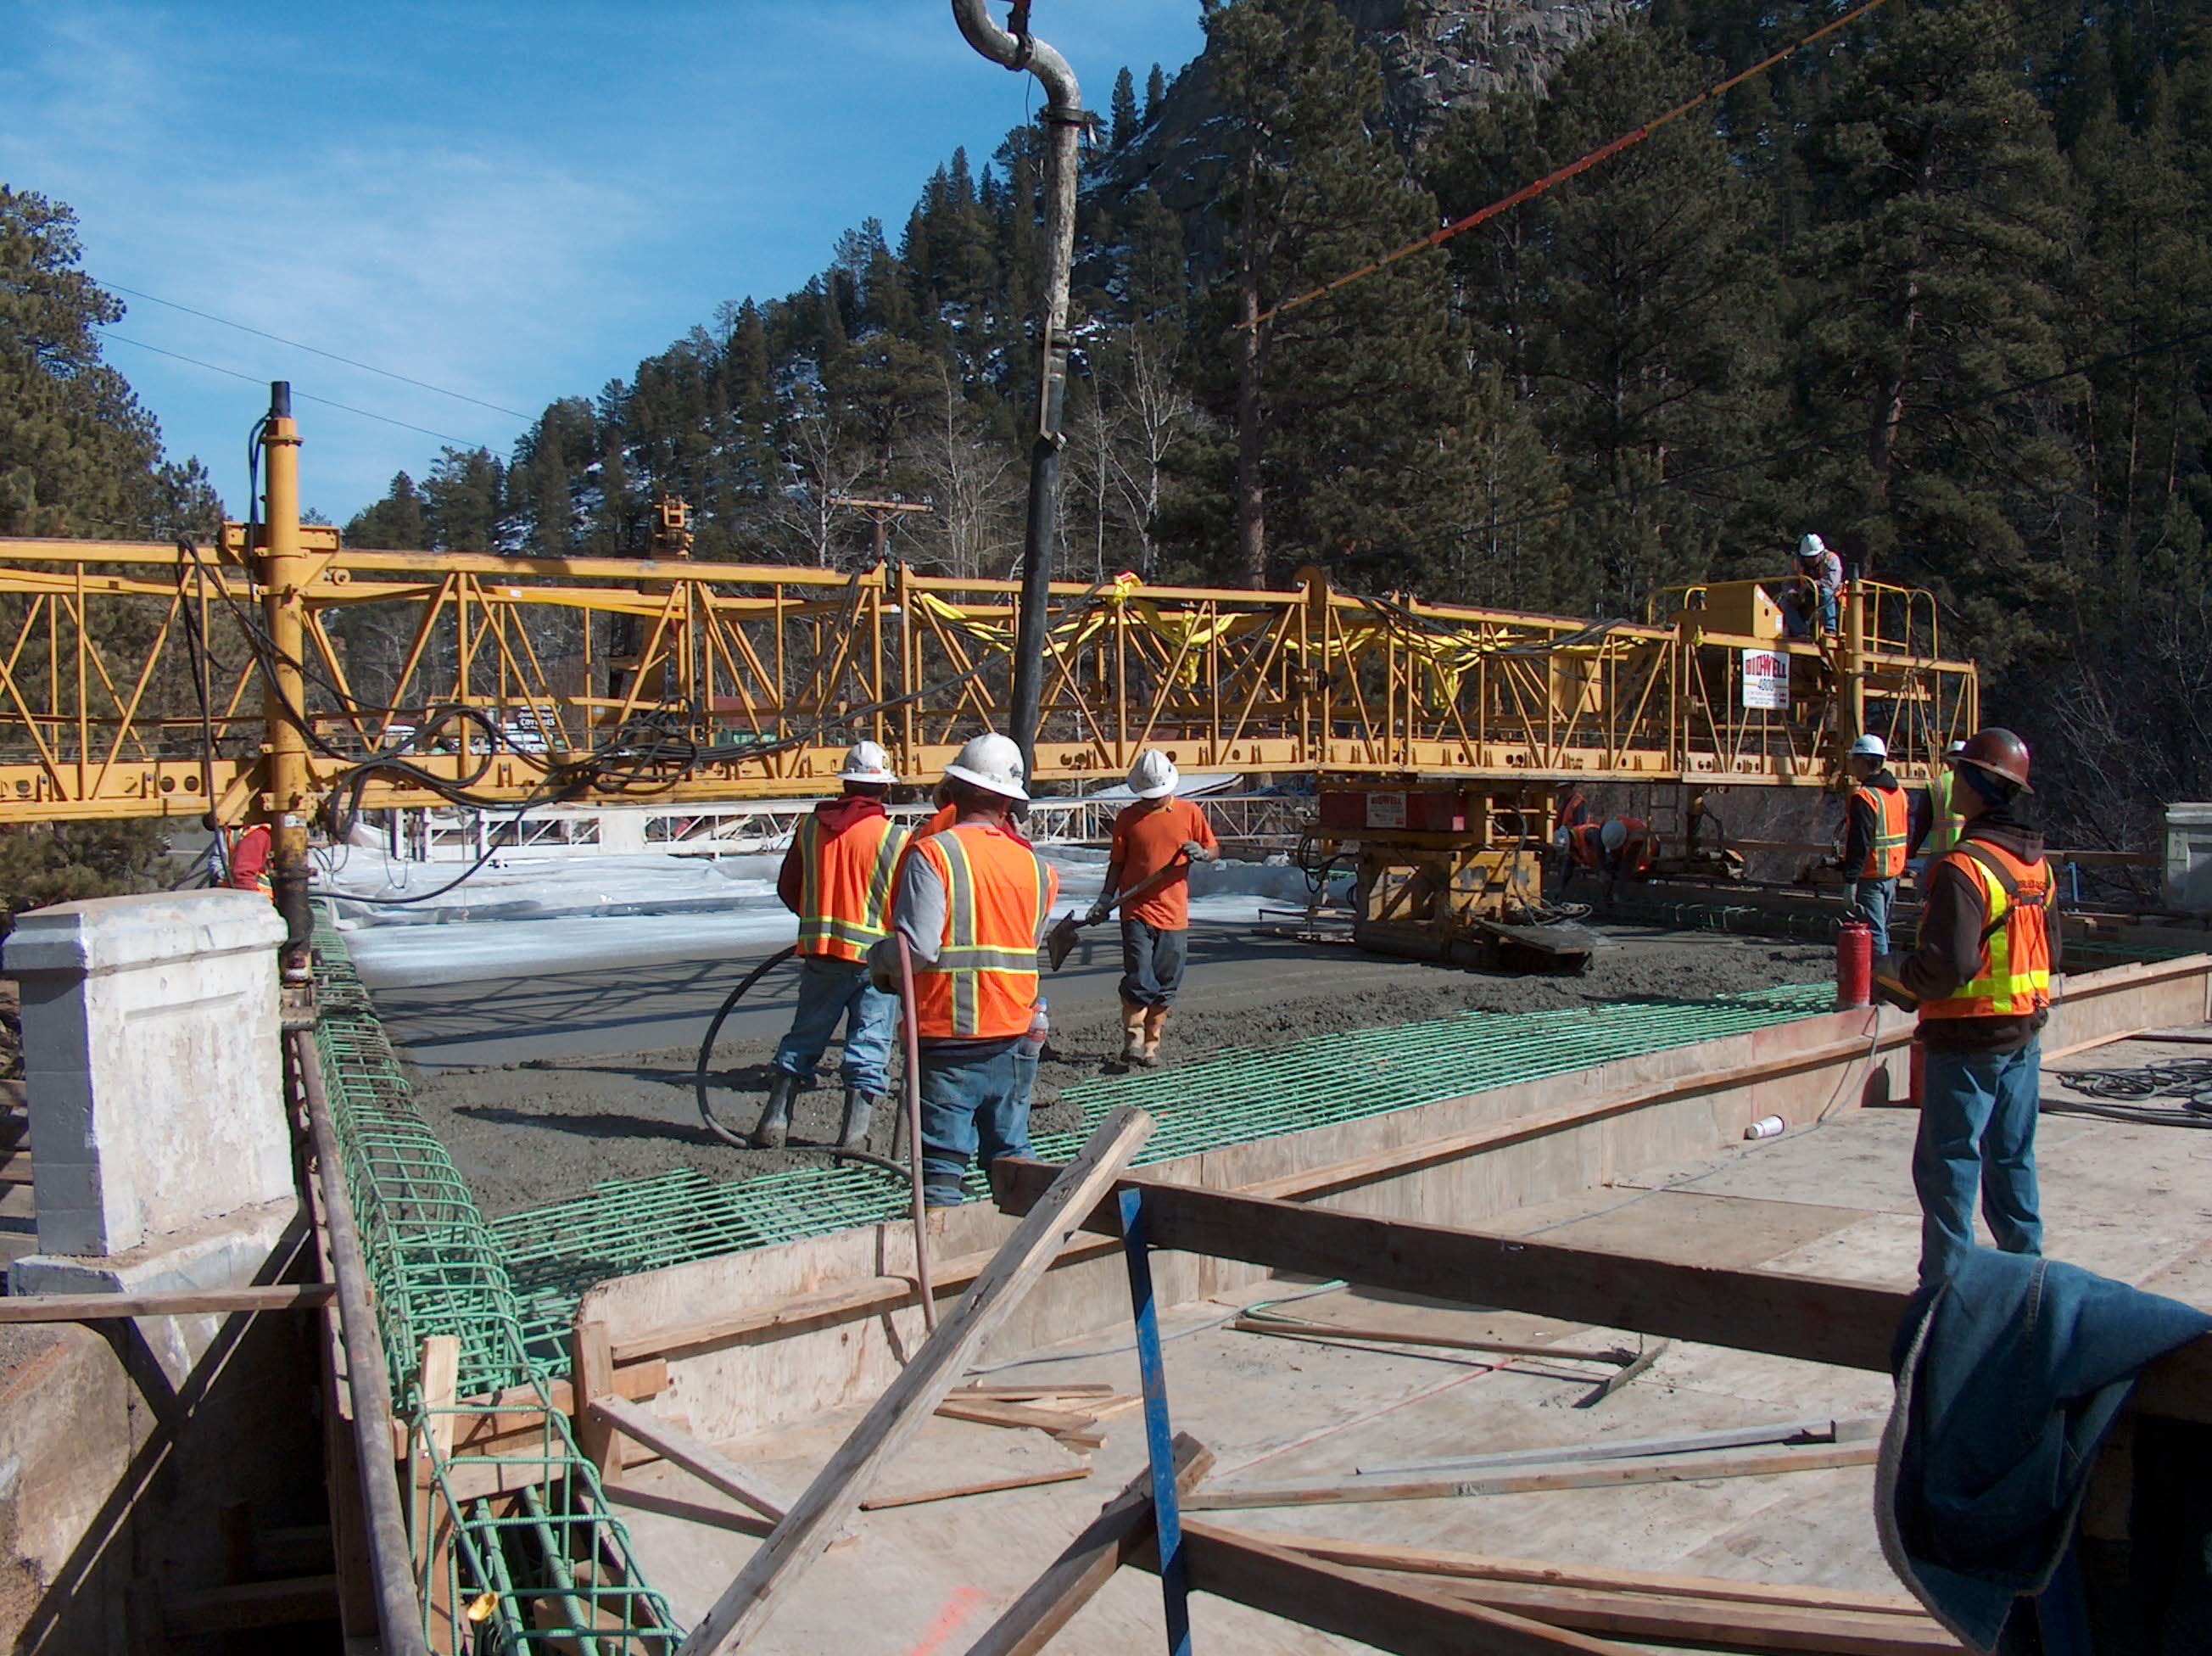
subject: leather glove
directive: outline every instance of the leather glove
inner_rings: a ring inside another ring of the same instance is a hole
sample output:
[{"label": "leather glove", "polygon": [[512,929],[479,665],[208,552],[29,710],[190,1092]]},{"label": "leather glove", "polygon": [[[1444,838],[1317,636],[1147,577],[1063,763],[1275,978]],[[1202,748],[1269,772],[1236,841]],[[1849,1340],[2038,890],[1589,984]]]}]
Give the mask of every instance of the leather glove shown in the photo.
[{"label": "leather glove", "polygon": [[1902,969],[1908,956],[1900,953],[1891,953],[1875,958],[1872,965],[1872,987],[1875,998],[1880,1002],[1910,1011],[1917,1010],[1918,1002],[1902,983]]},{"label": "leather glove", "polygon": [[1183,855],[1192,863],[1209,862],[1214,860],[1218,853],[1195,841],[1186,841],[1181,848]]},{"label": "leather glove", "polygon": [[1097,924],[1106,918],[1112,910],[1112,903],[1110,896],[1102,894],[1101,898],[1091,906],[1085,916],[1084,923],[1090,925]]},{"label": "leather glove", "polygon": [[871,947],[867,958],[867,965],[871,983],[878,991],[895,995],[898,995],[901,986],[900,980],[897,936],[891,936]]}]

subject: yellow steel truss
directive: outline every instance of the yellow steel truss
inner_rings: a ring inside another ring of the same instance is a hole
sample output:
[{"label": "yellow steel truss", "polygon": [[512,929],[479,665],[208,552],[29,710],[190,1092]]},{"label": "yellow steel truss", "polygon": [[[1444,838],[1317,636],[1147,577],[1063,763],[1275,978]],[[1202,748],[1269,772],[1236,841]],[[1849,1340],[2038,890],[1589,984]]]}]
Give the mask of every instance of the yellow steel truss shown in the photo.
[{"label": "yellow steel truss", "polygon": [[[281,553],[234,526],[219,548],[77,541],[0,541],[0,821],[182,815],[282,819],[459,707],[478,712],[408,762],[483,801],[522,803],[568,791],[701,800],[793,797],[825,792],[846,745],[863,735],[884,743],[905,776],[931,779],[967,736],[1004,721],[1018,585],[926,576],[894,564],[856,574],[740,563],[422,553],[343,548],[333,531],[306,526]],[[1605,624],[1357,595],[1309,569],[1291,591],[1055,585],[1036,779],[1094,782],[1117,776],[1145,746],[1164,747],[1185,770],[1507,780],[1821,786],[1843,745],[1863,728],[1886,735],[1900,772],[1918,775],[1978,721],[1973,666],[1941,659],[1926,595],[1868,587],[1853,593],[1842,637],[1780,642],[1740,588],[1697,588],[1665,619]],[[1789,706],[1746,707],[1746,651],[1789,658]],[[416,776],[376,772],[360,782],[364,808],[437,803]],[[271,757],[297,712],[307,783],[276,788]]]}]

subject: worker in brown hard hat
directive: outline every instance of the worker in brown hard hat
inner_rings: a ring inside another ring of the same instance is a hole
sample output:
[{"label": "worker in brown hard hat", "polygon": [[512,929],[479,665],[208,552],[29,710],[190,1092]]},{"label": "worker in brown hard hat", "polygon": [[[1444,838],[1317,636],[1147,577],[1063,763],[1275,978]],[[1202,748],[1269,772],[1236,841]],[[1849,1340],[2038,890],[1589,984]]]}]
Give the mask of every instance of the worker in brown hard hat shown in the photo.
[{"label": "worker in brown hard hat", "polygon": [[2033,1152],[2040,1092],[2040,1033],[2047,1017],[2058,949],[2054,881],[2031,810],[2030,756],[2026,743],[2008,729],[1981,730],[1948,758],[1964,834],[1957,844],[1932,863],[1917,948],[1877,959],[1875,977],[1886,999],[1916,1008],[1923,1056],[1921,1111],[1912,1174],[1923,1215],[1921,1275],[1923,1282],[1948,1276],[1972,1246],[1976,1196],[1999,1249],[2039,1255],[2043,1233]]}]

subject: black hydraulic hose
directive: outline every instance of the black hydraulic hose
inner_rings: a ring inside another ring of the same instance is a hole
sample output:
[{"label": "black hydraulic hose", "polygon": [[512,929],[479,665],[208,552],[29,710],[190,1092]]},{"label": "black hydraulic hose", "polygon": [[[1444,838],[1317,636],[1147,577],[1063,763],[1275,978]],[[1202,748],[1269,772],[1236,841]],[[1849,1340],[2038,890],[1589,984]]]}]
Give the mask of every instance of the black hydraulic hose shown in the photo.
[{"label": "black hydraulic hose", "polygon": [[[736,984],[715,1014],[699,1050],[695,1071],[695,1093],[701,1120],[714,1135],[736,1148],[751,1149],[748,1136],[732,1131],[716,1117],[711,1107],[708,1079],[713,1050],[723,1024],[748,993],[772,971],[796,955],[795,947],[787,947],[760,963]],[[877,1167],[905,1183],[909,1178],[909,1169],[902,1163],[868,1153],[838,1147],[786,1143],[785,1149],[826,1154],[834,1160],[854,1162]]]}]

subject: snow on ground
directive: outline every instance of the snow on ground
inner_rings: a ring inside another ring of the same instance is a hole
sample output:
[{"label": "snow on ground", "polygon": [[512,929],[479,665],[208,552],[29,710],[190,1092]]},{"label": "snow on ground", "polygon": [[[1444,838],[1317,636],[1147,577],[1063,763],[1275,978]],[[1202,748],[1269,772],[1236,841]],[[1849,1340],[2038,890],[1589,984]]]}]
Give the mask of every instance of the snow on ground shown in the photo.
[{"label": "snow on ground", "polygon": [[[387,900],[434,891],[455,877],[452,866],[401,863],[357,852],[325,882],[338,895],[339,924],[362,977],[371,988],[428,985],[764,953],[794,941],[796,922],[775,895],[777,855],[745,855],[714,859],[669,854],[500,857],[453,890],[404,906]],[[1302,872],[1286,864],[1225,861],[1194,870],[1192,913],[1196,921],[1249,923],[1262,906],[1304,904],[1308,889]],[[1047,847],[1044,853],[1060,874],[1060,912],[1085,910],[1101,892],[1106,855],[1088,849]]]}]

